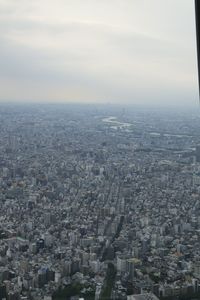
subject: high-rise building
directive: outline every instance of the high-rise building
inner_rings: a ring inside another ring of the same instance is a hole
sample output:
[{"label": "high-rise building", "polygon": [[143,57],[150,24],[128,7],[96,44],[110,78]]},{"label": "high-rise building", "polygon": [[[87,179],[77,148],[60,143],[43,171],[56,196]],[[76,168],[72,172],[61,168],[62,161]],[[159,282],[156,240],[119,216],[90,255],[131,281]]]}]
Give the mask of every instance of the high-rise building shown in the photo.
[{"label": "high-rise building", "polygon": [[200,144],[196,146],[196,161],[199,162],[200,162]]}]

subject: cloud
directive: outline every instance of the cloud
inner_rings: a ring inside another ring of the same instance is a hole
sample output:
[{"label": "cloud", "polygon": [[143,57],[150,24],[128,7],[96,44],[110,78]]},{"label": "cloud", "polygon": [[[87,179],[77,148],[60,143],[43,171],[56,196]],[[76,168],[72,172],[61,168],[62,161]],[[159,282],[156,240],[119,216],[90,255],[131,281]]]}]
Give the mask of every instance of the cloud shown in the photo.
[{"label": "cloud", "polygon": [[[28,1],[0,0],[0,63],[1,67],[0,74],[1,83],[0,99],[19,99],[51,101],[56,100],[65,101],[108,101],[112,102],[119,101],[133,102],[144,101],[157,102],[167,98],[170,100],[191,98],[195,99],[197,88],[195,41],[192,6],[185,0],[168,0],[166,5],[161,5],[159,0],[151,0],[151,7],[148,0],[133,1],[111,0],[104,1],[90,0],[83,1],[77,0],[72,1],[32,0]],[[180,14],[178,8],[182,2],[182,9]],[[179,29],[182,20],[182,30]],[[173,18],[169,23],[169,17]]]}]

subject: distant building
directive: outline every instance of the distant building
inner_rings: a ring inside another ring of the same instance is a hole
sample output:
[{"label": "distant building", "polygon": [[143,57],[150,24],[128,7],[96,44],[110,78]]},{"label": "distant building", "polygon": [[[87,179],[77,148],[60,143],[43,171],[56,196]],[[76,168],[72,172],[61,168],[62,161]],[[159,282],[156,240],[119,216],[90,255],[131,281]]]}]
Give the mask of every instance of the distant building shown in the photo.
[{"label": "distant building", "polygon": [[159,300],[159,298],[157,298],[154,294],[150,293],[145,294],[133,295],[127,296],[127,300]]},{"label": "distant building", "polygon": [[200,162],[200,144],[196,146],[196,161],[199,162]]}]

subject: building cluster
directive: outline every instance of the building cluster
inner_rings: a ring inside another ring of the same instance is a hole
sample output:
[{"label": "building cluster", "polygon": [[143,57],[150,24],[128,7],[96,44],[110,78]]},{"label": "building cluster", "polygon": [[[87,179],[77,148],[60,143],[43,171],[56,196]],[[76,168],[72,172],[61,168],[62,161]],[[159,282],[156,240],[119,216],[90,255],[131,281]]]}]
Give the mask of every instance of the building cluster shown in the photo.
[{"label": "building cluster", "polygon": [[[200,176],[199,117],[194,113],[184,113],[137,110],[124,111],[118,108],[69,106],[20,106],[12,107],[4,105],[0,109],[1,127],[0,138],[0,300],[43,300],[59,299],[59,293],[66,293],[66,299],[87,299],[93,295],[94,300],[101,300],[105,291],[110,289],[108,299],[155,299],[186,296],[190,299],[200,292]],[[113,267],[113,275],[110,281],[108,274],[109,266]]]}]

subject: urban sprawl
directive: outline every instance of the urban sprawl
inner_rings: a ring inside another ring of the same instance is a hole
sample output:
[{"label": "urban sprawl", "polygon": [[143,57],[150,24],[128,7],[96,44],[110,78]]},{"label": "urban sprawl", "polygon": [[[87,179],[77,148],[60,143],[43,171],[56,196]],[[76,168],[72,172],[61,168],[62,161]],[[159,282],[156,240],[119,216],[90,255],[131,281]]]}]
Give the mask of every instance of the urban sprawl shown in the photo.
[{"label": "urban sprawl", "polygon": [[0,300],[57,300],[78,299],[93,300],[114,299],[124,300],[183,299],[187,300],[200,298],[200,117],[199,112],[174,110],[102,106],[82,105],[2,105],[0,110]]}]

